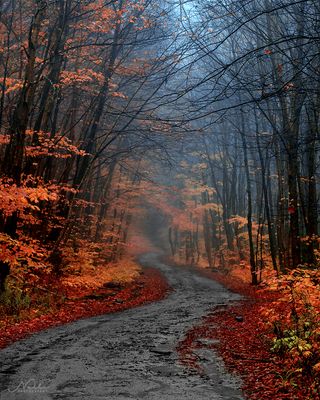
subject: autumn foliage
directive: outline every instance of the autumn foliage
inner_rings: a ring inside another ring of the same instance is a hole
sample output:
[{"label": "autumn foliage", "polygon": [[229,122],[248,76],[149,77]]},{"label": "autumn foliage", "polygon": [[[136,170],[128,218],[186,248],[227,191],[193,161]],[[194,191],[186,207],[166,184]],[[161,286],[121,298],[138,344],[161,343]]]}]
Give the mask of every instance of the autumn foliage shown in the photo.
[{"label": "autumn foliage", "polygon": [[[0,133],[0,290],[9,302],[18,296],[20,304],[27,303],[37,287],[43,289],[62,276],[80,274],[90,282],[89,275],[83,271],[90,263],[93,276],[102,265],[115,264],[125,256],[129,229],[134,211],[141,181],[140,170],[144,168],[141,153],[148,153],[148,140],[142,143],[140,133],[151,133],[150,114],[143,109],[146,98],[151,99],[145,89],[156,91],[150,75],[151,70],[155,73],[166,64],[151,48],[142,51],[139,41],[162,34],[163,24],[161,10],[146,1],[118,1],[107,3],[101,0],[84,2],[65,0],[54,2],[32,0],[21,3],[10,2],[5,6],[1,5],[0,16],[1,68]],[[139,118],[126,119],[129,113]]]}]

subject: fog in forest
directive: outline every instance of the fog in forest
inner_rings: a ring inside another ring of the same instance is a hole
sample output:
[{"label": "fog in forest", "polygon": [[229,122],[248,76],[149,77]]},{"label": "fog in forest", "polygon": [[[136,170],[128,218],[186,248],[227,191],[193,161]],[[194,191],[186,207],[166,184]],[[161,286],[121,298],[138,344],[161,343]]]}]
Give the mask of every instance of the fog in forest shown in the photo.
[{"label": "fog in forest", "polygon": [[283,276],[301,276],[301,270],[315,287],[319,270],[320,119],[320,4],[317,0],[65,0],[0,0],[0,7],[0,245],[0,297],[4,295],[0,309],[6,314],[16,299],[32,298],[35,288],[43,288],[67,277],[74,282],[83,274],[87,278],[96,267],[128,265],[144,251],[158,251],[177,264],[242,275],[254,286],[268,282],[280,282]]}]

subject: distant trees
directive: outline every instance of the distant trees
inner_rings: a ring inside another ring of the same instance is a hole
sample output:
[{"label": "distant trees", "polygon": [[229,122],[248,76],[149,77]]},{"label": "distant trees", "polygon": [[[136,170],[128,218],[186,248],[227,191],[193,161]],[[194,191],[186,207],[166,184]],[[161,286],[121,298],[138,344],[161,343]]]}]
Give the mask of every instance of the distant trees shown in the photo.
[{"label": "distant trees", "polygon": [[[193,129],[200,132],[203,139],[193,146],[199,153],[199,158],[193,162],[206,164],[206,169],[196,178],[199,182],[204,181],[216,191],[209,201],[221,208],[221,213],[215,216],[214,225],[220,224],[225,237],[223,246],[233,253],[235,247],[241,260],[246,254],[250,260],[253,284],[258,283],[261,272],[266,263],[270,263],[277,273],[304,263],[315,267],[319,261],[319,220],[318,216],[319,198],[319,64],[319,36],[320,10],[318,2],[311,0],[281,0],[274,2],[267,1],[239,2],[230,1],[218,2],[197,1],[193,3],[194,8],[183,6],[186,32],[191,27],[193,31],[190,35],[196,57],[189,73],[193,78],[193,83],[185,88],[185,93],[194,93],[188,99],[188,112],[183,116]],[[203,230],[204,246],[208,250],[208,222]],[[246,221],[247,236],[244,240],[243,217]],[[210,266],[212,255],[206,250]],[[214,240],[212,231],[209,236]]]}]

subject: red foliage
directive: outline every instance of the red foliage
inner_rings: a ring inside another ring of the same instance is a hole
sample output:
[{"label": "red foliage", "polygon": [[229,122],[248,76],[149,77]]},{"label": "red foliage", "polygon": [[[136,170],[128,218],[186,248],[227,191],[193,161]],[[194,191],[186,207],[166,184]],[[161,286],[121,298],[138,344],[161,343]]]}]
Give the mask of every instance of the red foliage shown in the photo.
[{"label": "red foliage", "polygon": [[[279,400],[288,399],[303,400],[307,399],[320,400],[320,395],[314,393],[314,381],[309,377],[301,376],[292,384],[292,376],[288,367],[289,360],[283,359],[270,351],[273,333],[268,327],[265,316],[261,311],[269,308],[286,319],[290,312],[290,303],[278,301],[281,295],[266,289],[258,289],[236,280],[235,281],[221,274],[203,271],[205,275],[218,281],[234,291],[242,294],[247,298],[235,305],[215,310],[204,319],[201,325],[195,327],[188,332],[185,338],[178,346],[179,357],[182,364],[199,371],[201,367],[197,364],[197,358],[193,350],[203,346],[197,339],[201,338],[216,339],[220,343],[208,346],[221,354],[228,369],[241,375],[243,382],[243,389],[247,399],[258,400]],[[241,316],[244,322],[238,322],[236,317]]]},{"label": "red foliage", "polygon": [[3,348],[14,342],[22,339],[33,333],[52,327],[68,323],[79,319],[92,317],[98,315],[112,313],[139,306],[146,303],[164,298],[170,289],[166,281],[162,275],[158,270],[151,268],[147,268],[142,275],[131,284],[119,289],[101,289],[95,292],[96,296],[110,294],[109,296],[99,299],[95,299],[81,298],[75,301],[66,301],[59,310],[30,320],[24,321],[0,328],[0,348]]}]

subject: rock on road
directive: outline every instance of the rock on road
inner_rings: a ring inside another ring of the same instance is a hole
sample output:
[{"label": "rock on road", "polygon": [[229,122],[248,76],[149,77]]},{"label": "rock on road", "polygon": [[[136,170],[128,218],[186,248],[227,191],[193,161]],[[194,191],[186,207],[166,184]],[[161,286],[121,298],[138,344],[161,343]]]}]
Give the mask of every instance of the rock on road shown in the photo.
[{"label": "rock on road", "polygon": [[238,379],[227,373],[220,358],[210,350],[199,349],[199,358],[205,371],[203,375],[191,372],[179,363],[175,348],[190,328],[195,325],[214,307],[239,299],[237,295],[229,292],[217,283],[202,276],[196,270],[171,267],[160,262],[156,254],[146,254],[141,259],[142,265],[157,267],[166,277],[174,290],[164,300],[121,312],[86,319],[38,333],[5,349],[0,352],[1,371],[0,378],[0,400],[18,399],[29,400],[63,399],[70,400],[90,399],[123,400],[127,399],[166,400],[221,400],[243,400]]}]

